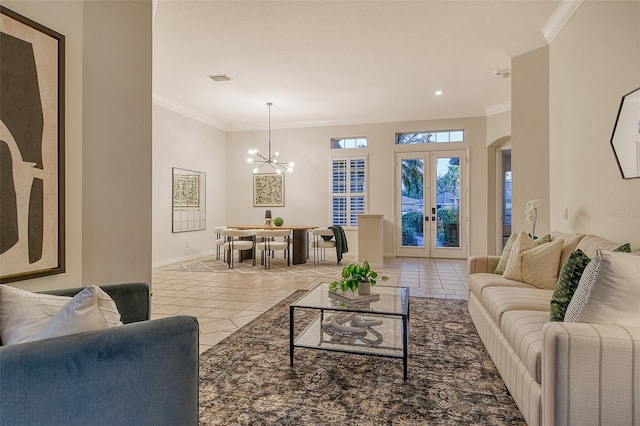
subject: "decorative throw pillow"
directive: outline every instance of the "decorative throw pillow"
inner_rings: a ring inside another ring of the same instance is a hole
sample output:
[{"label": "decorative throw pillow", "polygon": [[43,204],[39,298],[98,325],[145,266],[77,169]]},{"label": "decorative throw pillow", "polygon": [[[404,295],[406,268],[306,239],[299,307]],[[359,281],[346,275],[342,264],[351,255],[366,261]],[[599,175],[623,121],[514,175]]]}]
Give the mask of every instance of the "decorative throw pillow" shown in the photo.
[{"label": "decorative throw pillow", "polygon": [[31,339],[32,341],[50,338],[113,327],[122,325],[121,318],[114,301],[101,289],[96,286],[89,286],[76,295]]},{"label": "decorative throw pillow", "polygon": [[630,243],[625,243],[614,250],[614,252],[631,253],[631,247]]},{"label": "decorative throw pillow", "polygon": [[565,314],[572,297],[576,290],[584,270],[589,263],[591,259],[582,252],[579,248],[571,254],[562,267],[559,276],[550,304],[550,320],[560,322],[564,321]]},{"label": "decorative throw pillow", "polygon": [[[99,288],[94,286],[88,287],[74,297],[58,296],[31,292],[0,284],[0,337],[4,346],[37,340],[36,336],[65,308],[72,310],[82,301],[83,311],[90,310],[86,299],[98,300],[86,294],[95,295],[100,294],[102,298],[109,296]],[[108,324],[120,325],[120,317],[114,302],[109,298],[110,303],[103,302],[98,304]],[[77,319],[81,323],[87,321],[87,316],[82,316]],[[66,334],[76,333],[75,328],[70,328]],[[95,318],[95,312],[92,312],[91,319]],[[117,319],[114,323],[114,315],[117,315]],[[55,333],[55,328],[53,324],[51,328]],[[91,321],[92,326],[95,321]]]},{"label": "decorative throw pillow", "polygon": [[5,285],[0,285],[0,338],[4,346],[29,341],[63,307],[72,298],[69,297],[35,293]]},{"label": "decorative throw pillow", "polygon": [[503,275],[506,265],[514,244],[518,236],[516,233],[512,233],[508,239],[506,243],[500,258],[497,266],[494,271],[495,274]]},{"label": "decorative throw pillow", "polygon": [[640,257],[629,254],[597,250],[591,261],[585,269],[579,283],[576,291],[570,302],[565,315],[565,322],[577,322],[611,324],[616,324],[626,326],[640,326]]},{"label": "decorative throw pillow", "polygon": [[563,241],[559,240],[539,245],[533,240],[523,231],[519,235],[508,261],[503,276],[509,279],[516,280],[530,284],[543,289],[554,289],[558,276],[560,257],[562,249]]}]

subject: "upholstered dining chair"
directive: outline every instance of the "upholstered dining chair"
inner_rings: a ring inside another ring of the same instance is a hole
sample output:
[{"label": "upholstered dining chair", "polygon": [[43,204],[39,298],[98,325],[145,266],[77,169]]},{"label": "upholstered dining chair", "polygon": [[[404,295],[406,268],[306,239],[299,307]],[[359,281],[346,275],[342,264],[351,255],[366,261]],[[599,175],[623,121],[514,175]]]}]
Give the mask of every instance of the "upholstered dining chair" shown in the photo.
[{"label": "upholstered dining chair", "polygon": [[[213,229],[215,234],[216,240],[216,260],[220,260],[220,255],[221,249],[226,241],[224,237],[222,235],[222,231],[227,228],[225,227],[214,227]],[[226,251],[223,250],[223,255],[225,262],[226,260]]]},{"label": "upholstered dining chair", "polygon": [[261,251],[261,261],[264,265],[265,269],[270,269],[271,265],[271,256],[274,251],[283,251],[287,261],[287,266],[290,266],[290,238],[291,234],[290,230],[279,230],[260,230],[256,231],[256,237],[258,241],[256,245],[257,249]]},{"label": "upholstered dining chair", "polygon": [[255,266],[256,264],[255,250],[256,246],[256,230],[248,230],[228,229],[221,230],[221,234],[225,240],[223,247],[228,252],[227,261],[230,268],[234,268],[233,252],[238,250],[238,261],[242,261],[240,252],[246,250],[252,250],[252,265]]},{"label": "upholstered dining chair", "polygon": [[314,265],[319,265],[321,261],[326,260],[326,248],[336,248],[336,242],[334,238],[334,233],[332,229],[324,228],[317,228],[312,230],[312,245],[314,256]]}]

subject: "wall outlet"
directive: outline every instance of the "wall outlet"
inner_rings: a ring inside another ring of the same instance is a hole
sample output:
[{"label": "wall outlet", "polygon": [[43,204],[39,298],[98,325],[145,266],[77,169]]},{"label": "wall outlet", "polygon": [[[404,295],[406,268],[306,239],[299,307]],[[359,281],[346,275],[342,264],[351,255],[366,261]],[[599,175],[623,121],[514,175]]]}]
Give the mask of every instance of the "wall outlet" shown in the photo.
[{"label": "wall outlet", "polygon": [[187,240],[185,244],[187,249],[189,248],[189,243]]},{"label": "wall outlet", "polygon": [[568,208],[565,207],[564,209],[563,218],[565,220],[569,219],[568,218]]}]

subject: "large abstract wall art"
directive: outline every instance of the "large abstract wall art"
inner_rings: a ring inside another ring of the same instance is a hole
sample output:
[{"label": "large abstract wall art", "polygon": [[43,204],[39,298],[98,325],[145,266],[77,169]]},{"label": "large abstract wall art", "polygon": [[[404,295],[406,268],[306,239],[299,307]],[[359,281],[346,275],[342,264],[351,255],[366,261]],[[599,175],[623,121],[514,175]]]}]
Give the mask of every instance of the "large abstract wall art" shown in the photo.
[{"label": "large abstract wall art", "polygon": [[58,33],[12,11],[0,6],[0,284],[64,272],[64,51],[65,37]]}]

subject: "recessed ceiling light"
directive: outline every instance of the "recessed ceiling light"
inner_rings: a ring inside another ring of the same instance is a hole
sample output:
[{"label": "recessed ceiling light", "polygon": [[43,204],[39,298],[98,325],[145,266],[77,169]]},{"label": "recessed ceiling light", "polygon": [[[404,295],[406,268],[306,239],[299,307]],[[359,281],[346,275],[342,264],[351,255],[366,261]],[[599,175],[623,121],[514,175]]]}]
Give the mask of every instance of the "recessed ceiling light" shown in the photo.
[{"label": "recessed ceiling light", "polygon": [[214,81],[218,82],[229,81],[231,80],[231,78],[225,74],[220,74],[216,75],[210,75],[209,78],[210,78]]},{"label": "recessed ceiling light", "polygon": [[442,90],[438,90],[433,93],[437,96],[439,96],[443,95],[444,92]]}]

